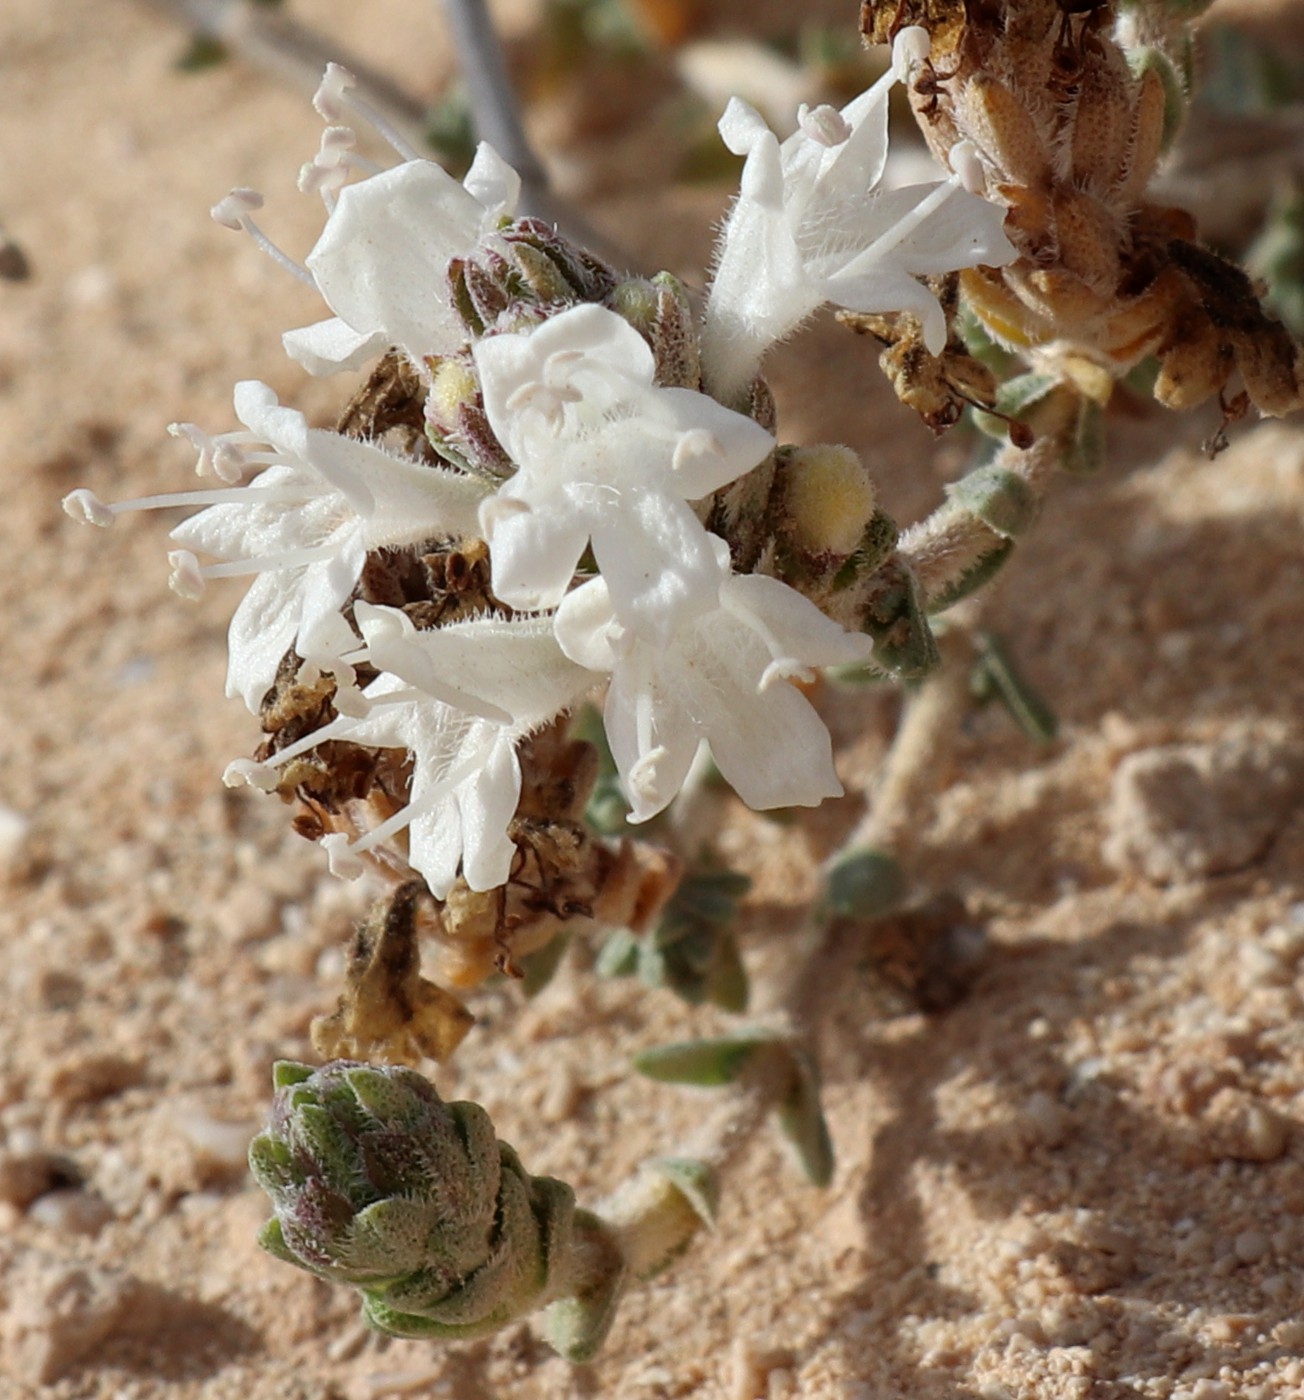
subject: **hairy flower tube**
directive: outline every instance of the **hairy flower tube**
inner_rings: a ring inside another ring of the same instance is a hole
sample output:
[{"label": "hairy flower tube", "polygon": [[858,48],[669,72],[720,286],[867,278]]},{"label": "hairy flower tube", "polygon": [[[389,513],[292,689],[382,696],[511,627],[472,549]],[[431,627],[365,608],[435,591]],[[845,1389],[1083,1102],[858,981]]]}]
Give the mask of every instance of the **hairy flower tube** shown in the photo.
[{"label": "hairy flower tube", "polygon": [[343,714],[258,765],[240,759],[228,767],[227,781],[275,789],[279,767],[326,742],[339,740],[370,747],[397,747],[411,753],[413,769],[409,804],[350,844],[339,832],[324,839],[335,872],[350,877],[362,873],[360,855],[408,830],[408,863],[423,876],[435,897],[444,898],[460,872],[473,890],[490,890],[507,882],[514,850],[507,833],[520,796],[521,774],[516,749],[519,740],[576,703],[599,679],[563,656],[548,620],[484,618],[419,632],[402,611],[358,602],[354,612],[367,646],[346,659],[373,665],[383,673],[362,692],[360,714]]},{"label": "hairy flower tube", "polygon": [[593,579],[569,595],[557,612],[556,633],[567,655],[590,670],[612,673],[603,714],[607,735],[635,821],[644,821],[663,809],[679,791],[702,740],[706,741],[721,773],[750,807],[813,806],[843,791],[833,768],[829,731],[792,681],[812,679],[811,667],[848,664],[868,659],[872,645],[867,637],[845,631],[795,590],[770,577],[732,574],[726,544],[709,535],[716,571],[712,601],[686,616],[665,642],[650,642],[620,622],[605,578]]},{"label": "hairy flower tube", "polygon": [[[325,662],[356,646],[356,636],[338,611],[351,595],[368,553],[382,547],[404,547],[434,538],[473,534],[485,486],[469,476],[398,458],[371,444],[308,426],[301,412],[280,405],[272,390],[258,381],[242,381],[234,391],[236,415],[249,431],[201,447],[201,460],[224,460],[229,476],[236,461],[246,469],[264,468],[250,485],[167,495],[107,505],[85,490],[72,492],[63,504],[73,516],[106,526],[120,512],[198,504],[208,507],[170,532],[180,549],[170,555],[175,590],[193,596],[210,578],[257,575],[233,617],[229,634],[228,695],[240,695],[255,714],[285,652],[293,646],[302,657]],[[215,556],[221,563],[199,566],[194,550]],[[186,437],[198,434],[186,424]]]},{"label": "hairy flower tube", "polygon": [[918,277],[982,264],[999,266],[1016,256],[1002,229],[1006,211],[971,191],[976,182],[974,162],[959,154],[950,162],[956,173],[950,180],[889,191],[877,190],[886,165],[888,100],[893,85],[928,55],[928,34],[916,27],[903,30],[894,43],[894,69],[840,111],[827,106],[800,110],[797,131],[781,143],[758,113],[741,99],[732,99],[719,124],[729,150],[746,158],[738,197],[723,228],[702,331],[703,370],[708,389],[726,403],[743,397],[766,352],[826,302],[861,312],[909,311],[921,318],[929,351],[939,353],[947,339],[943,310]]},{"label": "hairy flower tube", "polygon": [[752,420],[691,389],[656,386],[654,354],[643,337],[618,314],[597,305],[578,305],[549,319],[529,333],[491,335],[476,343],[474,355],[489,423],[519,469],[481,508],[480,519],[491,549],[496,594],[514,608],[555,608],[562,600],[588,543],[621,618],[654,636],[669,632],[680,609],[713,587],[715,566],[705,531],[686,502],[708,496],[761,463],[774,447],[774,437]]}]

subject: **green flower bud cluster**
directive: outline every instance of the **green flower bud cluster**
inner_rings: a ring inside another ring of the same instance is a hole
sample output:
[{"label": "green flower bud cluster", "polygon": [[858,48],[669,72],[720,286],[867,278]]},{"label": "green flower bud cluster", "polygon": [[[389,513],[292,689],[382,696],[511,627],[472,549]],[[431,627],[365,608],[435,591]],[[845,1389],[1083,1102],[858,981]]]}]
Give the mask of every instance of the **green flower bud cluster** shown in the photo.
[{"label": "green flower bud cluster", "polygon": [[274,1068],[276,1092],[268,1126],[250,1145],[252,1173],[271,1197],[275,1214],[259,1235],[261,1245],[273,1255],[330,1281],[350,1284],[361,1290],[365,1319],[384,1332],[411,1337],[468,1338],[486,1334],[536,1309],[559,1291],[575,1223],[574,1191],[562,1181],[527,1174],[512,1147],[498,1141],[486,1111],[472,1103],[444,1103],[424,1077],[406,1068],[336,1061],[319,1069],[284,1061]]}]

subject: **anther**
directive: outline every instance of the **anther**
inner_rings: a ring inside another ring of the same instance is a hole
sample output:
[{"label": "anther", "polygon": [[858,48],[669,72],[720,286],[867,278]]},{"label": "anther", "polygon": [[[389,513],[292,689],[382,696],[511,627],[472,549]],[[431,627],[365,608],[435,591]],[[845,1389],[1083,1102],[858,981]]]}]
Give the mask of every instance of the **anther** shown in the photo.
[{"label": "anther", "polygon": [[629,785],[633,794],[644,801],[655,801],[657,797],[656,785],[657,781],[656,767],[669,755],[667,749],[663,745],[658,745],[643,756],[631,767],[628,778]]},{"label": "anther", "polygon": [[223,784],[229,788],[236,788],[247,785],[268,793],[275,792],[279,784],[279,778],[275,770],[266,764],[256,762],[246,758],[239,758],[229,763],[223,773]]},{"label": "anther", "polygon": [[313,100],[314,107],[327,123],[342,123],[351,111],[366,120],[383,139],[387,141],[404,161],[421,160],[422,156],[395,128],[370,105],[352,93],[358,81],[350,71],[335,63],[329,63]]},{"label": "anther", "polygon": [[798,108],[798,124],[805,135],[826,148],[834,148],[845,143],[852,134],[851,126],[838,110],[826,103],[813,108],[803,103]]},{"label": "anther", "polygon": [[227,228],[248,233],[260,249],[299,280],[315,289],[317,284],[307,269],[288,256],[267,237],[253,220],[250,214],[263,206],[263,197],[257,192],[247,188],[236,188],[211,208],[210,214],[214,221]]},{"label": "anther", "polygon": [[348,126],[329,126],[323,131],[318,155],[301,167],[298,182],[298,189],[304,193],[319,192],[328,203],[333,194],[344,186],[355,163],[352,154],[356,141],[356,133]]},{"label": "anther", "polygon": [[320,844],[327,855],[330,872],[343,880],[356,880],[365,873],[365,863],[352,847],[345,833],[331,833],[321,839]]},{"label": "anther", "polygon": [[62,505],[65,512],[74,519],[100,527],[106,528],[112,524],[116,513],[90,490],[85,488],[78,488],[63,498]]},{"label": "anther", "polygon": [[951,147],[948,157],[951,168],[955,176],[966,191],[982,196],[986,194],[986,181],[985,172],[975,144],[968,140],[962,140]]},{"label": "anther", "polygon": [[928,61],[931,50],[931,40],[928,32],[923,26],[909,26],[900,31],[893,42],[892,55],[892,70],[899,81],[908,83],[913,68]]},{"label": "anther", "polygon": [[195,555],[187,550],[169,551],[168,560],[171,570],[168,586],[181,597],[191,600],[196,600],[202,596],[205,588],[204,574]]}]

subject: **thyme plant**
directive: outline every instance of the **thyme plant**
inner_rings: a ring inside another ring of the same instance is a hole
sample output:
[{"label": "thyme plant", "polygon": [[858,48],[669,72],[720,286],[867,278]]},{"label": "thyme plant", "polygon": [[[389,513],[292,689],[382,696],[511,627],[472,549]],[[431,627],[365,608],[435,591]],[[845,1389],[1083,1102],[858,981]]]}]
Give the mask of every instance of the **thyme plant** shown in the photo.
[{"label": "thyme plant", "polygon": [[[658,838],[657,818],[679,797],[699,801],[705,757],[752,808],[812,807],[840,794],[829,732],[805,688],[822,667],[861,667],[920,683],[869,818],[829,870],[804,953],[818,966],[820,920],[886,913],[908,888],[909,810],[926,785],[927,752],[952,718],[966,630],[938,639],[932,620],[991,579],[1035,517],[1054,474],[1095,464],[1102,410],[1118,380],[1153,360],[1155,397],[1175,410],[1218,396],[1226,418],[1300,408],[1304,350],[1264,311],[1246,274],[1200,244],[1189,216],[1148,202],[1147,189],[1187,102],[1190,2],[865,0],[860,21],[868,41],[893,46],[889,71],[845,107],[802,107],[783,141],[746,102],[730,102],[719,132],[744,164],[700,309],[671,275],[632,276],[535,218],[517,216],[518,174],[486,143],[461,183],[405,143],[332,64],[314,101],[327,126],[299,186],[324,201],[324,230],[301,266],[274,246],[255,221],[261,196],[236,189],[212,210],[320,293],[331,316],[283,334],[284,349],[312,375],[372,367],[333,431],[313,426],[257,381],[235,386],[235,431],[172,425],[197,450],[200,490],[115,504],[75,490],[68,512],[101,527],[128,511],[189,504],[198,511],[172,531],[171,586],[186,598],[227,576],[253,579],[230,624],[227,690],[260,719],[262,744],[228,766],[225,781],[279,795],[340,878],[368,876],[384,890],[353,942],[341,1004],[312,1027],[322,1065],[278,1064],[272,1114],[249,1159],[275,1210],[261,1243],[281,1260],[359,1290],[371,1325],[406,1337],[475,1337],[543,1308],[551,1341],[574,1360],[595,1353],[626,1284],[661,1267],[705,1223],[744,1132],[773,1111],[813,1182],[828,1181],[834,1161],[795,977],[788,1021],[644,1053],[639,1069],[666,1080],[733,1087],[730,1111],[677,1157],[654,1163],[601,1207],[580,1210],[564,1182],[531,1176],[476,1104],[445,1104],[414,1065],[450,1057],[474,1021],[461,996],[494,972],[538,971],[563,934],[609,931],[604,964],[741,1011],[746,982],[731,934],[743,885]],[[785,443],[762,371],[770,350],[824,305],[882,344],[881,364],[901,399],[939,433],[974,409],[994,448],[927,519],[901,531],[882,509],[864,463],[845,445]],[[888,100],[902,86],[940,169],[928,184],[885,189]],[[397,161],[377,170],[355,152],[361,122],[388,138]],[[1021,697],[997,645],[980,643],[993,684]],[[573,724],[589,701],[601,703],[601,733]]]}]

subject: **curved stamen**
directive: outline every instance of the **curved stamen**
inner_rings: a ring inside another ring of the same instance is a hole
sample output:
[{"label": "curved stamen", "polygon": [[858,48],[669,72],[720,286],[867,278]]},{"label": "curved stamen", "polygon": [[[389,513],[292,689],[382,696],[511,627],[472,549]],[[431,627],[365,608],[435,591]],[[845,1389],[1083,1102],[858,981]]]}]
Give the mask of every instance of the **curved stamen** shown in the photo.
[{"label": "curved stamen", "polygon": [[304,284],[316,290],[316,283],[309,271],[286,254],[265,235],[251,217],[251,211],[262,208],[263,198],[258,192],[245,188],[235,188],[209,211],[214,221],[233,230],[246,232],[260,249]]},{"label": "curved stamen", "polygon": [[424,158],[399,132],[395,127],[369,104],[354,94],[357,79],[349,70],[336,63],[329,63],[313,100],[314,107],[326,122],[339,123],[349,111],[363,118],[396,152],[404,161],[416,161]]},{"label": "curved stamen", "polygon": [[118,514],[177,507],[235,504],[246,506],[253,504],[300,504],[308,497],[302,489],[261,488],[253,486],[162,494],[110,503],[105,502],[87,488],[80,488],[68,494],[62,501],[63,510],[73,518],[106,528]]}]

